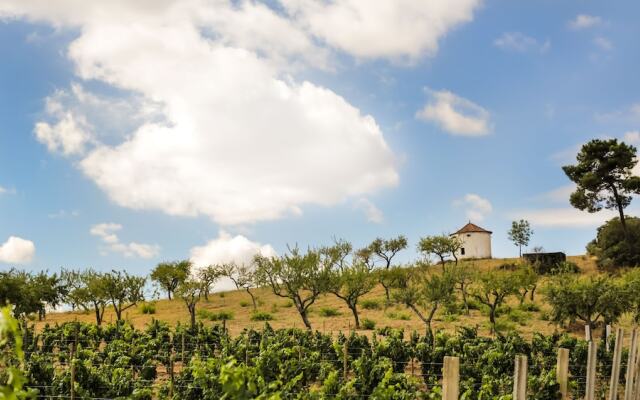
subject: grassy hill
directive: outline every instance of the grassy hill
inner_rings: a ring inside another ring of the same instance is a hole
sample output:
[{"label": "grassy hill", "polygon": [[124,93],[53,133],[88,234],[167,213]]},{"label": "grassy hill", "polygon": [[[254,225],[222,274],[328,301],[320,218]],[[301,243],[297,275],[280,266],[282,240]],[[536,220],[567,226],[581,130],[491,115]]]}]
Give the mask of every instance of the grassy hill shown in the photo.
[{"label": "grassy hill", "polygon": [[[360,318],[375,321],[377,327],[403,328],[407,331],[418,330],[422,332],[425,326],[411,311],[402,306],[394,306],[384,309],[384,289],[379,285],[370,293],[362,298],[360,305]],[[245,291],[230,291],[211,294],[208,301],[203,300],[198,303],[198,309],[213,312],[227,311],[233,313],[233,319],[227,322],[227,326],[233,335],[246,328],[263,326],[264,322],[251,320],[252,310],[250,298]],[[320,297],[312,307],[310,318],[313,328],[325,332],[347,331],[353,327],[353,316],[344,303],[333,295],[328,294]],[[499,322],[509,329],[516,329],[527,337],[534,332],[550,333],[556,330],[556,326],[543,319],[548,307],[539,294],[534,302],[539,311],[530,311],[519,309],[517,299],[511,299],[509,304],[513,310],[501,316]],[[133,307],[126,311],[126,319],[137,327],[142,327],[154,318],[174,325],[178,322],[189,324],[189,315],[183,300],[155,300],[156,314],[143,314],[140,307]],[[302,322],[294,307],[286,299],[275,296],[268,288],[255,289],[259,302],[259,310],[272,314],[274,319],[270,323],[274,328],[295,327],[303,328]],[[489,334],[488,317],[480,310],[471,310],[469,315],[465,315],[463,310],[451,312],[440,308],[433,327],[454,330],[459,326],[478,326],[482,334]],[[52,324],[75,320],[87,322],[95,322],[93,313],[73,312],[49,313],[45,321],[35,323],[38,329],[47,323]],[[568,260],[576,263],[585,275],[597,273],[594,262],[585,256],[572,256]],[[516,259],[475,260],[474,267],[481,271],[491,269],[507,262],[516,262]],[[364,309],[363,302],[367,300],[376,302],[381,306],[377,309]],[[337,310],[340,314],[336,316],[321,316],[322,308]],[[115,321],[115,314],[109,308],[105,314],[105,322]],[[577,336],[584,333],[583,326],[575,326],[570,328]],[[214,324],[205,317],[205,324]],[[631,324],[631,321],[622,321],[623,325]],[[439,266],[432,267],[439,270]]]}]

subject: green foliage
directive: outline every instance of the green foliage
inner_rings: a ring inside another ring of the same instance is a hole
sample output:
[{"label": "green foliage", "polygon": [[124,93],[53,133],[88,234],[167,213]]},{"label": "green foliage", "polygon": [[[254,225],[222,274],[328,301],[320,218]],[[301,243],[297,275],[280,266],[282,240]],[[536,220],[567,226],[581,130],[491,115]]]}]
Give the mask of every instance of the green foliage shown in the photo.
[{"label": "green foliage", "polygon": [[156,303],[154,302],[144,302],[139,305],[139,309],[142,314],[155,314],[156,312]]},{"label": "green foliage", "polygon": [[508,271],[500,271],[496,270],[481,273],[476,277],[475,284],[471,290],[471,295],[479,302],[489,308],[489,320],[493,331],[496,331],[496,312],[499,306],[503,305],[507,298],[518,293],[518,289],[522,286],[518,274]]},{"label": "green foliage", "polygon": [[240,307],[246,308],[247,307],[251,304],[250,303],[246,301],[240,301],[239,303]]},{"label": "green foliage", "polygon": [[457,237],[446,235],[436,235],[434,236],[427,236],[420,239],[418,246],[418,250],[426,256],[434,255],[438,257],[444,269],[445,263],[445,259],[449,256],[456,258],[457,262],[456,254],[462,246],[462,242]]},{"label": "green foliage", "polygon": [[0,271],[0,306],[10,304],[14,305],[13,312],[15,316],[26,316],[33,313],[37,313],[40,318],[44,317],[46,305],[55,307],[59,305],[64,298],[67,291],[62,280],[55,274],[50,275],[45,272],[41,272],[37,274],[30,273],[12,268],[7,271]]},{"label": "green foliage", "polygon": [[528,303],[524,303],[520,305],[519,304],[519,309],[523,311],[534,312],[538,312],[540,311],[540,307],[537,304],[529,302]]},{"label": "green foliage", "polygon": [[283,303],[282,302],[281,307],[285,308],[289,308],[293,307],[293,302],[291,301],[287,301]]},{"label": "green foliage", "polygon": [[551,268],[550,273],[550,274],[554,275],[569,274],[580,273],[580,269],[577,264],[576,264],[572,262],[567,261],[560,263]]},{"label": "green foliage", "polygon": [[637,163],[636,148],[614,139],[603,140],[598,138],[584,144],[577,156],[577,164],[563,167],[565,173],[577,186],[576,191],[571,194],[570,201],[575,208],[593,213],[604,209],[616,209],[620,216],[623,232],[627,231],[625,221],[624,210],[631,202],[634,195],[640,194],[640,178],[634,174],[633,170]]},{"label": "green foliage", "polygon": [[[16,367],[14,363],[19,363],[23,361],[25,355],[23,351],[23,339],[18,322],[12,316],[9,307],[2,307],[0,310],[0,353],[2,356],[0,359],[0,399],[13,400],[18,400],[35,398],[37,393],[32,389],[25,389],[24,386],[29,382],[23,371]],[[11,362],[13,357],[14,362]]]},{"label": "green foliage", "polygon": [[597,258],[597,264],[599,268],[611,270],[616,268],[640,266],[640,218],[632,217],[626,217],[626,224],[627,227],[626,234],[618,218],[613,218],[597,229],[597,237],[586,247],[589,253]]},{"label": "green foliage", "polygon": [[528,221],[521,219],[521,220],[512,222],[512,226],[508,232],[508,236],[511,241],[519,248],[519,253],[522,257],[522,246],[527,246],[533,233],[533,232]]},{"label": "green foliage", "polygon": [[273,315],[271,313],[260,311],[256,311],[254,312],[253,312],[250,318],[253,321],[270,321],[274,319]]},{"label": "green foliage", "polygon": [[366,299],[361,302],[362,309],[363,308],[367,310],[378,310],[382,308],[381,303],[381,301],[372,299]]},{"label": "green foliage", "polygon": [[232,311],[221,310],[217,312],[213,312],[206,310],[200,309],[197,313],[201,318],[210,320],[211,321],[226,321],[234,319],[234,315]]},{"label": "green foliage", "polygon": [[338,309],[329,307],[324,307],[319,310],[319,315],[323,317],[333,317],[342,315],[342,314]]},{"label": "green foliage", "polygon": [[186,280],[189,276],[192,266],[191,262],[187,260],[181,260],[183,261],[165,262],[159,263],[152,271],[150,275],[151,280],[155,282],[166,291],[169,299],[180,284]]},{"label": "green foliage", "polygon": [[124,271],[114,271],[100,275],[100,284],[105,295],[109,300],[114,309],[118,321],[122,320],[122,313],[126,310],[134,306],[139,302],[144,300],[143,289],[147,278],[141,277],[133,276]]},{"label": "green foliage", "polygon": [[371,330],[375,329],[376,323],[376,322],[370,319],[366,318],[365,317],[362,321],[362,328],[366,330]]},{"label": "green foliage", "polygon": [[398,320],[407,321],[411,319],[411,317],[409,314],[400,312],[390,311],[386,313],[387,317],[393,320]]}]

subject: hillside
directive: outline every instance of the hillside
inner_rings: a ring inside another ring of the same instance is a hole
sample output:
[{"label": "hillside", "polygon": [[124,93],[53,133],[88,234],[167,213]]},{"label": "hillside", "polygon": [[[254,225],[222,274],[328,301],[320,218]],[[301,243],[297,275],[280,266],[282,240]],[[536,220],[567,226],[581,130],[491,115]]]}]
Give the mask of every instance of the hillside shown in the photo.
[{"label": "hillside", "polygon": [[[384,289],[379,285],[360,302],[360,314],[361,321],[366,318],[376,322],[376,327],[390,326],[396,328],[403,328],[408,331],[415,330],[424,331],[424,325],[416,316],[402,306],[392,306],[384,310]],[[227,326],[232,334],[236,334],[245,328],[262,326],[265,322],[251,321],[252,309],[249,296],[243,291],[231,291],[211,294],[208,301],[203,300],[198,303],[198,309],[214,312],[226,311],[233,313],[233,319],[227,322]],[[345,331],[353,327],[353,318],[351,313],[342,301],[332,295],[323,295],[312,307],[310,318],[313,328],[325,332]],[[510,299],[510,305],[517,310],[500,318],[501,322],[527,336],[534,332],[551,333],[556,329],[554,325],[542,319],[547,307],[542,300],[542,296],[538,295],[534,301],[541,311],[525,311],[517,309],[517,299]],[[188,324],[189,315],[183,300],[155,300],[156,311],[153,315],[143,314],[139,307],[133,307],[126,311],[126,317],[135,327],[142,327],[154,318],[173,324],[179,323]],[[270,323],[274,328],[295,327],[303,327],[301,320],[295,309],[287,299],[277,297],[267,288],[254,289],[259,301],[259,310],[273,314],[274,319]],[[436,316],[434,327],[452,330],[459,326],[478,326],[482,334],[489,334],[487,318],[480,310],[471,310],[469,315],[465,315],[463,311],[447,313],[441,308]],[[76,320],[86,322],[94,322],[93,313],[73,312],[56,312],[48,314],[46,321],[36,322],[37,330],[46,324],[52,324]],[[576,263],[585,274],[597,273],[594,262],[584,256],[573,256],[568,259]],[[482,271],[493,268],[504,263],[517,261],[517,259],[493,259],[474,261],[474,267]],[[319,311],[324,308],[337,309],[341,315],[329,317],[321,316]],[[361,304],[367,300],[378,301],[380,309],[364,309]],[[116,319],[112,310],[107,310],[104,318],[107,323]],[[574,326],[571,331],[581,335],[584,329],[580,326]],[[206,325],[215,323],[203,318]],[[623,326],[631,322],[623,320]],[[441,269],[438,265],[433,269]]]}]

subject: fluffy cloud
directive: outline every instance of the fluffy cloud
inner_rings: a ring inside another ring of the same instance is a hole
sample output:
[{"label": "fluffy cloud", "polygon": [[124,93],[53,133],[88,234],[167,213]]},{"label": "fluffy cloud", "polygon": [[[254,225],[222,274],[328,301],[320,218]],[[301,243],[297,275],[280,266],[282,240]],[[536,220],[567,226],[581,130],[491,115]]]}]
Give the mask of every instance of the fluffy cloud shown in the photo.
[{"label": "fluffy cloud", "polygon": [[568,22],[569,29],[578,30],[592,28],[601,25],[603,21],[601,17],[597,16],[593,16],[585,14],[579,14],[572,20]]},{"label": "fluffy cloud", "polygon": [[0,196],[3,195],[15,194],[16,192],[14,188],[9,188],[11,189],[1,186],[0,187]]},{"label": "fluffy cloud", "polygon": [[404,0],[382,1],[358,0],[329,1],[321,0],[280,0],[288,13],[314,35],[323,40],[331,46],[360,58],[371,58],[384,57],[396,59],[401,58],[415,59],[425,54],[432,55],[437,52],[439,39],[457,25],[472,20],[474,10],[481,4],[480,0]]},{"label": "fluffy cloud", "polygon": [[102,253],[112,252],[121,254],[127,257],[138,257],[147,259],[152,258],[158,255],[160,250],[159,246],[155,244],[145,244],[134,242],[126,243],[122,243],[116,233],[122,229],[122,225],[114,223],[101,223],[91,227],[90,232],[91,234],[100,238],[104,245],[102,249]]},{"label": "fluffy cloud", "polygon": [[623,140],[628,143],[630,144],[634,144],[635,145],[640,144],[640,131],[629,131],[624,134]]},{"label": "fluffy cloud", "polygon": [[384,215],[382,211],[373,203],[369,200],[365,198],[361,198],[356,202],[355,207],[363,211],[368,221],[375,223],[382,223],[384,219]]},{"label": "fluffy cloud", "polygon": [[576,188],[575,184],[572,183],[567,185],[563,186],[542,194],[536,197],[539,200],[548,201],[554,203],[568,203],[570,195],[574,192]]},{"label": "fluffy cloud", "polygon": [[425,121],[434,122],[439,125],[442,129],[454,135],[469,136],[482,136],[488,134],[491,130],[490,114],[487,110],[480,106],[447,90],[435,91],[427,89],[427,91],[431,97],[428,103],[420,110],[416,114],[417,118]]},{"label": "fluffy cloud", "polygon": [[471,193],[467,194],[461,199],[454,201],[454,205],[458,207],[462,207],[466,209],[466,215],[469,220],[474,221],[483,221],[485,217],[493,211],[492,205],[490,201],[476,194]]},{"label": "fluffy cloud", "polygon": [[[313,38],[314,15],[331,11],[319,2],[286,2],[287,18],[260,3],[224,1],[116,1],[105,2],[63,0],[54,5],[44,1],[4,1],[0,6],[0,15],[50,23],[58,27],[78,29],[79,36],[70,44],[68,54],[80,79],[101,81],[130,96],[143,99],[130,102],[133,110],[153,103],[153,115],[138,120],[135,128],[122,133],[118,139],[100,140],[102,124],[61,100],[48,112],[53,120],[36,124],[36,136],[51,150],[78,157],[76,165],[119,205],[135,209],[153,209],[180,216],[205,215],[222,224],[242,224],[297,214],[306,203],[328,206],[398,184],[396,160],[375,120],[332,91],[307,81],[297,81],[281,60],[298,61],[304,65],[326,63]],[[375,38],[381,33],[369,32],[366,43],[382,48],[369,54],[413,56],[434,47],[437,40],[451,25],[471,18],[471,11],[461,11],[465,3],[471,8],[475,1],[459,1],[453,6],[441,1],[420,8],[421,1],[407,1],[390,6],[401,20],[408,15],[412,38],[421,38],[421,30],[438,31],[419,42],[392,49]],[[146,114],[123,107],[122,118]],[[72,88],[66,91],[78,99],[89,94]],[[386,36],[392,38],[399,27],[389,26]],[[380,18],[371,14],[357,5],[355,13],[365,12],[368,18]]]},{"label": "fluffy cloud", "polygon": [[550,41],[540,42],[536,39],[519,32],[505,32],[493,42],[496,47],[509,51],[521,52],[523,53],[532,50],[538,51],[541,53],[547,52],[551,45]]},{"label": "fluffy cloud", "polygon": [[[218,237],[207,242],[205,245],[193,247],[190,251],[190,258],[196,269],[215,264],[236,262],[234,263],[248,265],[252,264],[254,256],[259,254],[268,257],[276,256],[277,254],[271,245],[254,242],[242,235],[233,236],[225,231],[220,231]],[[224,279],[216,283],[215,290],[228,290],[234,288],[233,283],[228,279]]]},{"label": "fluffy cloud", "polygon": [[542,227],[555,228],[576,228],[595,227],[601,225],[606,221],[618,215],[616,211],[605,210],[595,213],[590,213],[567,207],[565,208],[552,208],[533,210],[521,210],[509,213],[509,217],[513,219],[525,219],[529,221],[534,225]]},{"label": "fluffy cloud", "polygon": [[593,42],[596,46],[602,50],[609,51],[613,49],[613,43],[608,39],[602,36],[598,36],[594,38]]},{"label": "fluffy cloud", "polygon": [[0,262],[8,264],[25,264],[30,262],[34,257],[36,248],[33,242],[16,236],[10,236],[7,241],[0,245]]}]

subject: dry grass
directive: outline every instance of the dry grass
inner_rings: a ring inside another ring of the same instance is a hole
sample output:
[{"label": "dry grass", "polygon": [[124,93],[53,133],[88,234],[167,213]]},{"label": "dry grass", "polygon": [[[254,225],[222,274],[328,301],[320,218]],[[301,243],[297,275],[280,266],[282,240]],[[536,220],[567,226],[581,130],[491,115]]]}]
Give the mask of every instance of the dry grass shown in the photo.
[{"label": "dry grass", "polygon": [[[233,312],[234,319],[226,323],[232,334],[236,334],[247,328],[260,328],[265,323],[251,321],[252,306],[241,307],[241,303],[251,301],[245,291],[232,291],[221,294],[211,294],[208,302],[203,300],[198,304],[198,308],[216,312],[223,310]],[[351,313],[341,300],[332,295],[325,295],[320,297],[312,307],[310,321],[314,329],[326,332],[347,331],[353,327],[353,318]],[[185,304],[180,300],[157,300],[156,305],[156,313],[152,315],[141,313],[138,307],[132,307],[125,312],[127,320],[140,329],[154,318],[173,325],[177,323],[189,324],[189,317]],[[424,331],[424,325],[416,316],[402,306],[392,306],[385,310],[383,306],[380,310],[366,310],[360,307],[360,319],[368,318],[375,321],[378,327],[403,328],[407,331],[415,330]],[[276,296],[266,288],[255,289],[261,304],[259,311],[273,313],[274,320],[269,323],[275,328],[303,327],[301,320],[294,307],[287,307],[288,300]],[[487,317],[477,310],[471,310],[470,316],[460,315],[453,318],[447,318],[440,311],[436,318],[435,327],[452,331],[461,326],[478,326],[481,334],[488,334]],[[71,312],[49,313],[45,322],[36,322],[36,327],[40,328],[46,323],[52,324],[76,320],[86,322],[95,322],[93,313]],[[556,330],[556,326],[540,319],[540,313],[533,311],[527,325],[517,325],[517,331],[529,337],[533,332],[550,333]],[[568,258],[579,265],[583,273],[590,274],[597,273],[594,262],[583,255]],[[480,270],[488,270],[507,262],[514,262],[518,259],[475,260],[474,267]],[[384,305],[384,289],[379,285],[370,293],[362,298],[378,300]],[[333,317],[322,317],[319,311],[323,308],[339,309],[341,315]],[[106,310],[105,322],[115,321],[115,315],[112,310]],[[393,313],[410,315],[410,320],[392,319]],[[537,296],[536,303],[544,311],[547,307],[541,300],[541,296]],[[577,325],[573,333],[582,334],[581,328]],[[513,299],[510,304],[514,306],[518,303]],[[214,324],[209,321],[203,321],[207,324]]]}]

